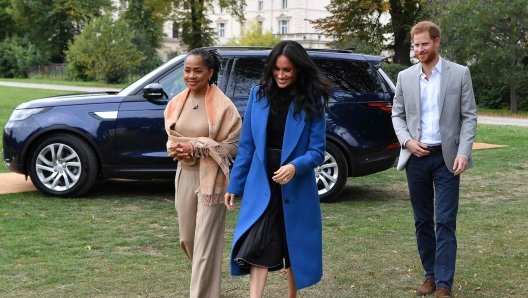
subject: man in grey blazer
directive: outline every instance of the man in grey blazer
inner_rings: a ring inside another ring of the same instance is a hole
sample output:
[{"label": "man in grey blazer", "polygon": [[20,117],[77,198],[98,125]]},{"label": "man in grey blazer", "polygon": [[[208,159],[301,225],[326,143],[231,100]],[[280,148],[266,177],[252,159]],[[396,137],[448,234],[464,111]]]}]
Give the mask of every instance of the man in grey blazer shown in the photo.
[{"label": "man in grey blazer", "polygon": [[414,214],[418,250],[425,273],[424,283],[417,290],[417,295],[428,295],[436,291],[435,297],[451,297],[455,269],[457,245],[455,233],[459,199],[460,174],[474,165],[471,156],[472,147],[476,132],[477,113],[469,68],[442,59],[438,53],[440,42],[440,30],[437,25],[431,22],[420,22],[413,27],[411,31],[415,55],[419,63],[399,73],[392,112],[392,119],[394,128],[402,147],[397,167],[398,170],[406,169],[410,198]]}]

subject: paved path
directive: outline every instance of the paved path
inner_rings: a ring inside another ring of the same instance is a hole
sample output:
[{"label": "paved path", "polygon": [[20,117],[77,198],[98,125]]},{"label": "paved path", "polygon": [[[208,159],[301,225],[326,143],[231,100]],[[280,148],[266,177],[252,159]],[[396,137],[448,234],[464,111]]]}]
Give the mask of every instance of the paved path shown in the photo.
[{"label": "paved path", "polygon": [[14,82],[0,81],[0,86],[18,87],[25,88],[47,89],[54,90],[76,91],[87,92],[95,92],[116,91],[120,91],[121,89],[114,88],[108,87],[100,87],[78,86],[58,85],[50,84],[28,83],[18,82]]},{"label": "paved path", "polygon": [[481,124],[505,125],[518,126],[528,126],[528,119],[524,118],[502,117],[482,116],[478,116],[478,123]]}]

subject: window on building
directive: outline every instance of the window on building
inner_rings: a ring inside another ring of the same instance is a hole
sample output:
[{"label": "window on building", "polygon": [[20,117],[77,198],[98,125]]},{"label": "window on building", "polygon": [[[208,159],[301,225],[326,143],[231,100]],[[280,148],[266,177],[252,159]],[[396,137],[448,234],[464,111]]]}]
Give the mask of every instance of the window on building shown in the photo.
[{"label": "window on building", "polygon": [[246,4],[242,4],[241,6],[242,12],[246,12],[247,5]]},{"label": "window on building", "polygon": [[172,29],[172,38],[179,38],[179,26],[177,22],[173,22]]},{"label": "window on building", "polygon": [[258,0],[258,11],[263,11],[264,1],[262,0]]},{"label": "window on building", "polygon": [[288,8],[287,1],[288,0],[282,0],[282,9],[287,9]]},{"label": "window on building", "polygon": [[279,34],[288,34],[288,27],[289,21],[287,20],[280,20],[279,23]]},{"label": "window on building", "polygon": [[258,21],[259,29],[260,32],[262,32],[263,25],[263,21]]},{"label": "window on building", "polygon": [[240,22],[240,34],[243,35],[245,30],[245,24],[244,22]]},{"label": "window on building", "polygon": [[224,13],[224,7],[220,7],[220,8],[219,12],[222,13]]},{"label": "window on building", "polygon": [[218,23],[218,37],[221,38],[225,37],[225,23]]}]

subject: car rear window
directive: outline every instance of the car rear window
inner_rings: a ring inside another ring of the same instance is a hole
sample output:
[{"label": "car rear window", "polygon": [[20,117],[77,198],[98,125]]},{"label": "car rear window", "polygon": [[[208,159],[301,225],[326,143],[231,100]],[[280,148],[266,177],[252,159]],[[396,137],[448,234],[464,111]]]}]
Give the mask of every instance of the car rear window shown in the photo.
[{"label": "car rear window", "polygon": [[360,92],[389,92],[385,82],[374,67],[368,62],[352,60],[336,59],[321,59],[315,58],[314,61],[320,70],[322,75],[328,79],[334,87],[338,87],[344,91],[353,93]]}]

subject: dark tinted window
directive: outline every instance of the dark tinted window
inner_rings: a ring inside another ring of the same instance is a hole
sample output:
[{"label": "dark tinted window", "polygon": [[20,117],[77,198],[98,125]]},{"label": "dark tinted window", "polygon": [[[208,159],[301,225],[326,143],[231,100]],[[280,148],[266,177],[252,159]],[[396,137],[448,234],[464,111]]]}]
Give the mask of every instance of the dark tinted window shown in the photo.
[{"label": "dark tinted window", "polygon": [[[169,99],[171,99],[176,95],[187,88],[186,84],[185,84],[183,76],[183,72],[184,64],[180,64],[169,72],[162,78],[159,81],[163,88]],[[229,59],[225,58],[221,60],[221,66],[220,70],[218,74],[218,82],[220,82],[224,74],[225,70],[225,66],[228,60]]]},{"label": "dark tinted window", "polygon": [[319,68],[323,76],[327,78],[331,82],[333,86],[338,87],[345,91],[354,93],[357,92],[388,92],[387,87],[385,83],[376,70],[370,63],[362,61],[347,60],[321,59],[315,58],[314,61]]},{"label": "dark tinted window", "polygon": [[240,58],[235,61],[234,78],[234,97],[243,97],[247,98],[249,94],[252,87],[258,84],[263,77],[263,73],[265,62],[265,58]]}]

